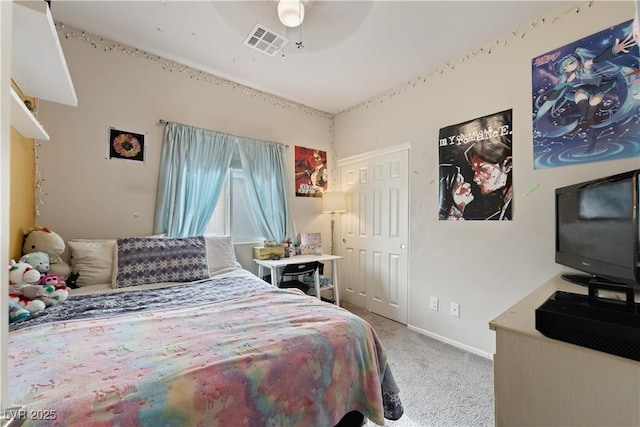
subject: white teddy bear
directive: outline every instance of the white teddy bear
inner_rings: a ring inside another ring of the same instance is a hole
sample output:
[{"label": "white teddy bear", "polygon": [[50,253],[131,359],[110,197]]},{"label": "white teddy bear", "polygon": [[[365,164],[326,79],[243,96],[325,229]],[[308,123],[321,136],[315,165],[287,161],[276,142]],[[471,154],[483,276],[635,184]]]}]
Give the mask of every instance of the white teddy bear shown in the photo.
[{"label": "white teddy bear", "polygon": [[12,259],[9,268],[9,298],[27,310],[32,314],[44,310],[48,304],[44,303],[47,299],[46,292],[43,287],[38,284],[41,276],[40,272],[33,268],[30,264],[22,262],[16,262]]},{"label": "white teddy bear", "polygon": [[23,254],[29,254],[35,252],[43,252],[49,254],[49,273],[57,274],[66,277],[71,273],[71,268],[61,257],[65,250],[65,243],[61,236],[45,227],[36,227],[26,232],[23,247]]}]

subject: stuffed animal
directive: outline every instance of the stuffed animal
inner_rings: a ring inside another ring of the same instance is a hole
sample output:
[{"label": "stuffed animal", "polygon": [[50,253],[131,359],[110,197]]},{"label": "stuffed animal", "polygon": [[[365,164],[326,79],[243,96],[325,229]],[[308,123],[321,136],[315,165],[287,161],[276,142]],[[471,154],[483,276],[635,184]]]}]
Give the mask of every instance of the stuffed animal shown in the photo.
[{"label": "stuffed animal", "polygon": [[30,316],[30,312],[19,305],[19,304],[12,300],[9,300],[9,323],[13,323],[28,317]]},{"label": "stuffed animal", "polygon": [[9,267],[9,272],[8,276],[10,285],[34,284],[39,283],[41,276],[39,272],[33,268],[30,264],[23,262],[16,262],[15,260],[11,260]]},{"label": "stuffed animal", "polygon": [[40,273],[27,263],[11,261],[9,268],[9,294],[10,300],[15,302],[27,310],[32,314],[44,310],[47,305],[47,301],[51,305],[54,301],[47,298],[45,289],[38,284],[40,279]]},{"label": "stuffed animal", "polygon": [[25,235],[23,247],[23,254],[29,254],[35,252],[46,252],[49,256],[50,267],[49,272],[61,275],[66,277],[71,273],[71,268],[61,257],[65,249],[65,243],[61,236],[45,227],[36,227],[29,230]]},{"label": "stuffed animal", "polygon": [[69,288],[66,286],[65,279],[63,276],[55,274],[47,274],[41,278],[39,282],[41,286],[45,289],[48,297],[54,300],[58,303],[65,301],[68,297],[69,293]]},{"label": "stuffed animal", "polygon": [[80,287],[77,284],[80,274],[77,272],[72,272],[66,279],[65,281],[67,286],[72,289],[76,289]]},{"label": "stuffed animal", "polygon": [[19,285],[21,286],[10,285],[9,290],[9,299],[28,311],[30,314],[34,314],[44,310],[48,306],[52,306],[55,302],[47,297],[44,288],[38,285]]},{"label": "stuffed animal", "polygon": [[43,275],[47,274],[50,269],[49,255],[45,252],[32,252],[22,256],[19,261],[27,263],[31,265]]}]

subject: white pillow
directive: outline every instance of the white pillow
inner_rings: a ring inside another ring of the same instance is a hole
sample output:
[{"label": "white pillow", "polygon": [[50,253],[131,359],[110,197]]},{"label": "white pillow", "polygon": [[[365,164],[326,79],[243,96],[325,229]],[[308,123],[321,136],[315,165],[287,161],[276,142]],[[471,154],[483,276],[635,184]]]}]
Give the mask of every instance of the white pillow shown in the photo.
[{"label": "white pillow", "polygon": [[232,237],[228,235],[222,235],[204,234],[203,236],[205,240],[209,272],[214,273],[222,268],[237,268],[237,263]]},{"label": "white pillow", "polygon": [[114,255],[116,251],[116,239],[73,239],[67,242],[70,249],[71,256],[70,261],[73,272],[79,273],[77,285],[82,286],[111,283],[112,279],[114,264]]}]

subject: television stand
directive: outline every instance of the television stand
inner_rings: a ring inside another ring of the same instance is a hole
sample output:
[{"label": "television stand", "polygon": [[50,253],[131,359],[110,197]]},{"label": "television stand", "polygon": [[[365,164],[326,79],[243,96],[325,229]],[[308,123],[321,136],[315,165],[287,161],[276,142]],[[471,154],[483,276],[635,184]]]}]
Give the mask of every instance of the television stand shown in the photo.
[{"label": "television stand", "polygon": [[640,310],[633,304],[635,297],[634,295],[636,291],[640,291],[640,287],[636,287],[628,284],[617,282],[597,276],[584,274],[572,274],[567,273],[559,275],[565,281],[585,287],[589,289],[588,294],[592,301],[612,300],[625,301],[628,303],[628,308],[640,314]]},{"label": "television stand", "polygon": [[634,301],[633,295],[636,289],[636,287],[632,285],[620,282],[617,282],[594,275],[580,274],[570,274],[566,273],[559,276],[564,280],[581,286],[589,288],[589,295],[595,297],[615,299],[620,299],[620,296],[626,295],[626,300]]},{"label": "television stand", "polygon": [[561,274],[562,279],[572,283],[587,287],[592,280],[597,278],[594,276],[583,274],[571,274],[567,273],[565,274]]},{"label": "television stand", "polygon": [[628,286],[625,283],[617,282],[597,276],[593,275],[581,274],[574,274],[564,273],[566,274],[561,274],[561,278],[569,282],[587,287],[591,285],[604,285],[614,287],[623,290]]}]

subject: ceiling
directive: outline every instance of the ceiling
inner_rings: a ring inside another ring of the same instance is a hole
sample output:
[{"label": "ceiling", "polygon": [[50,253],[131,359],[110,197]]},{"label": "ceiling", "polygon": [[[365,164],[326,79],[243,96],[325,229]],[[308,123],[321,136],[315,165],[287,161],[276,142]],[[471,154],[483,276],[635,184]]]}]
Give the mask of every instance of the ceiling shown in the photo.
[{"label": "ceiling", "polygon": [[[561,1],[353,1],[304,0],[307,8],[302,27],[287,30],[278,20],[275,0],[249,1],[185,1],[181,0],[113,1],[75,1],[53,0],[50,5],[54,21],[182,64],[249,87],[331,114],[339,113],[451,61],[456,61],[499,38],[509,35],[572,3]],[[243,44],[256,25],[260,25],[290,40],[281,51],[273,57]],[[302,48],[295,45],[302,40]]]}]

